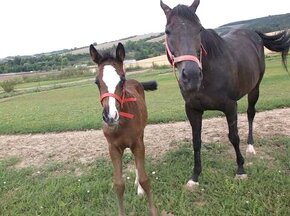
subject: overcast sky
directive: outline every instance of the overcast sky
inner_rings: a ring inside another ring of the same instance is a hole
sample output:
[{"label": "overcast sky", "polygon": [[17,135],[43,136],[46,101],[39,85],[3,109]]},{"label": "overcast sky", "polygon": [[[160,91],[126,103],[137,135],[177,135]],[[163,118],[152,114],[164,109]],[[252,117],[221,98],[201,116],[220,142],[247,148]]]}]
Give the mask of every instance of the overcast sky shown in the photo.
[{"label": "overcast sky", "polygon": [[[160,6],[160,0],[0,0],[0,59],[7,56],[24,55],[31,55],[33,54],[77,47],[87,46],[94,42],[101,43],[116,40],[135,35],[139,35],[150,33],[163,32],[165,25],[165,16]],[[197,13],[202,23],[205,28],[215,28],[226,23],[272,15],[290,13],[290,0],[201,0]],[[162,0],[172,8],[178,4],[190,5],[193,0]]]}]

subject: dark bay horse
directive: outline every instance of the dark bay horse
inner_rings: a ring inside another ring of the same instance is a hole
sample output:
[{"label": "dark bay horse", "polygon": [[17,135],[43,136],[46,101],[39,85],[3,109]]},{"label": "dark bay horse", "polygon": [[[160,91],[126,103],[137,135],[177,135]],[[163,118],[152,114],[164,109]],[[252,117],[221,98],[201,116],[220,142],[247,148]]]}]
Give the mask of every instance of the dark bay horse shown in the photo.
[{"label": "dark bay horse", "polygon": [[130,148],[135,158],[136,172],[136,180],[135,182],[138,186],[138,194],[143,194],[145,192],[148,200],[150,215],[157,216],[157,211],[153,201],[153,197],[148,177],[145,171],[144,163],[145,157],[145,149],[143,140],[144,134],[144,129],[147,123],[147,111],[144,90],[157,90],[157,83],[153,81],[141,83],[135,80],[126,80],[123,64],[125,56],[125,49],[120,42],[116,49],[116,57],[108,53],[101,54],[95,49],[93,45],[90,46],[90,54],[93,60],[98,66],[98,71],[96,80],[100,93],[100,98],[103,108],[103,122],[104,120],[103,132],[109,144],[109,152],[113,166],[113,180],[118,199],[119,215],[125,215],[123,200],[123,196],[125,188],[124,181],[122,175],[122,157],[125,149]]},{"label": "dark bay horse", "polygon": [[167,21],[165,30],[167,55],[169,62],[178,69],[178,80],[181,93],[185,101],[185,110],[192,128],[192,134],[194,154],[194,166],[192,176],[186,185],[191,188],[198,183],[198,179],[202,170],[200,153],[201,147],[201,139],[202,115],[205,110],[217,110],[222,111],[225,115],[227,120],[229,132],[228,137],[235,150],[238,169],[236,173],[236,178],[241,178],[246,177],[244,166],[244,160],[239,147],[240,141],[238,133],[237,120],[237,101],[244,96],[248,94],[248,104],[247,115],[249,124],[248,143],[247,152],[255,154],[253,135],[253,122],[255,114],[255,105],[259,97],[259,87],[265,71],[265,67],[264,46],[273,51],[281,52],[283,63],[287,71],[286,61],[290,43],[290,36],[285,30],[273,36],[269,36],[251,30],[241,29],[234,30],[220,37],[214,30],[204,29],[196,14],[196,10],[200,2],[199,0],[195,0],[190,6],[178,5],[172,9],[161,1],[160,4],[166,16]]}]

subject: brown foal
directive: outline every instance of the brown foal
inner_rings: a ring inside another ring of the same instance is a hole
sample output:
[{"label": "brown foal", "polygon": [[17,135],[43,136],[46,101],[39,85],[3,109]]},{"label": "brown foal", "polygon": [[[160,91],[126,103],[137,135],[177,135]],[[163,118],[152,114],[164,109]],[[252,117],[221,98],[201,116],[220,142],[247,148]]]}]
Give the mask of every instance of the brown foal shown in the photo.
[{"label": "brown foal", "polygon": [[138,194],[146,194],[148,200],[150,215],[157,215],[157,210],[154,204],[149,179],[145,171],[144,163],[145,157],[145,148],[143,139],[144,135],[144,129],[147,123],[147,111],[144,90],[153,90],[157,89],[157,83],[153,81],[141,83],[135,80],[126,80],[123,64],[125,56],[125,50],[122,44],[119,43],[116,50],[116,57],[108,53],[102,55],[95,49],[93,45],[90,46],[90,54],[93,60],[98,66],[98,71],[96,80],[100,93],[100,98],[103,108],[103,132],[109,144],[109,152],[113,167],[113,180],[118,199],[119,215],[125,215],[123,200],[123,196],[125,188],[124,181],[122,175],[122,157],[125,149],[129,147],[135,157],[136,173],[136,180],[135,182],[138,186]]}]

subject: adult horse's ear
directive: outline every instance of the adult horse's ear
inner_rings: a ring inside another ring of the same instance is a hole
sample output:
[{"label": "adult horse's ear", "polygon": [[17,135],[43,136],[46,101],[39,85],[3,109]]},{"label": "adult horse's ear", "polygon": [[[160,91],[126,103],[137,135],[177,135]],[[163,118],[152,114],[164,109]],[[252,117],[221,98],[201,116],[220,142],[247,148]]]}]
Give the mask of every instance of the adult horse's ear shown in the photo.
[{"label": "adult horse's ear", "polygon": [[97,64],[99,64],[102,57],[91,43],[89,50],[90,50],[90,54],[93,61]]},{"label": "adult horse's ear", "polygon": [[160,0],[160,5],[164,12],[167,18],[172,9],[168,6],[165,4],[164,4],[162,0]]},{"label": "adult horse's ear", "polygon": [[118,43],[118,45],[116,51],[116,57],[118,61],[123,62],[125,58],[125,51],[124,47],[122,43]]},{"label": "adult horse's ear", "polygon": [[196,0],[192,3],[191,7],[190,5],[189,7],[193,13],[195,13],[197,9],[198,5],[199,7],[200,0]]}]

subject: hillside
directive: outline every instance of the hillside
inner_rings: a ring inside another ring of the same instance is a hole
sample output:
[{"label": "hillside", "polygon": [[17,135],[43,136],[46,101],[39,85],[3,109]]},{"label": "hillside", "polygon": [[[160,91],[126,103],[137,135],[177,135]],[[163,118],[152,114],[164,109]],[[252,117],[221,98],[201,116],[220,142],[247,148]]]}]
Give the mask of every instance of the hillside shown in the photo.
[{"label": "hillside", "polygon": [[[85,65],[91,64],[88,49],[89,43],[88,46],[66,50],[62,50],[39,54],[32,56],[23,56],[9,57],[5,59],[0,59],[0,73],[35,71],[42,71],[59,70],[65,67]],[[163,32],[159,33],[150,33],[142,35],[137,35],[113,41],[100,44],[93,44],[101,50],[109,50],[116,46],[118,42],[122,42],[125,46],[127,52],[126,54],[126,58],[140,60],[150,58],[164,54],[164,34]],[[229,23],[221,26],[215,29],[219,34],[224,34],[232,29],[239,28],[246,28],[256,30],[263,32],[273,32],[284,29],[290,29],[290,13],[285,14],[275,15],[259,18]]]},{"label": "hillside", "polygon": [[261,31],[261,32],[265,33],[269,32],[273,32],[285,29],[290,29],[290,13],[285,14],[277,15],[276,15],[259,18],[254,19],[235,22],[229,23],[221,26],[216,29],[215,29],[218,33],[223,34],[227,32],[232,29],[240,28],[244,28]]},{"label": "hillside", "polygon": [[[221,26],[215,29],[219,34],[223,34],[227,32],[232,29],[239,28],[244,28],[256,30],[266,33],[271,32],[277,31],[285,29],[290,29],[290,13],[285,14],[276,15],[247,20],[232,22]],[[164,33],[150,33],[152,34],[139,35],[124,39],[121,39],[117,41],[109,42],[98,45],[99,49],[106,49],[111,47],[119,42],[125,43],[130,40],[133,41],[143,40],[144,39],[149,42],[159,42],[164,40]],[[69,52],[73,54],[88,53],[88,47],[85,47]]]}]

